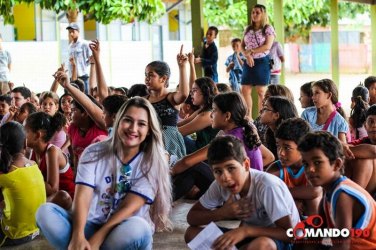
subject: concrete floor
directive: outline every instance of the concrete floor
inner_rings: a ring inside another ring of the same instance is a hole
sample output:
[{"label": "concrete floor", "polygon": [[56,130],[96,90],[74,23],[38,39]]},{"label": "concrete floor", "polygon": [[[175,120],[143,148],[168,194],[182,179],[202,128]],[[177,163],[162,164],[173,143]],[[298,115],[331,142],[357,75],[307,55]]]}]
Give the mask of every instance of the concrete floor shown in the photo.
[{"label": "concrete floor", "polygon": [[[153,249],[158,250],[183,250],[188,249],[184,241],[184,234],[185,230],[188,226],[186,220],[186,216],[189,210],[195,201],[189,200],[180,200],[175,203],[173,208],[171,217],[174,227],[173,231],[171,232],[155,233],[154,238]],[[39,236],[38,238],[29,243],[13,247],[4,248],[2,249],[19,250],[24,250],[28,249],[39,250],[48,250],[53,249],[46,240],[43,236]]]}]

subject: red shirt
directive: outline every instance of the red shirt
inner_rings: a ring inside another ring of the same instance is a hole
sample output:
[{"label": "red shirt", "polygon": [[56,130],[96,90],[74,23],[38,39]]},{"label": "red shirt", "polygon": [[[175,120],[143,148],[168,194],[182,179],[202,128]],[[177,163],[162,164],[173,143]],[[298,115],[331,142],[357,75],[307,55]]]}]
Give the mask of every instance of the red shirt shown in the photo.
[{"label": "red shirt", "polygon": [[93,140],[102,135],[107,136],[108,134],[106,130],[103,130],[94,125],[88,130],[84,137],[83,138],[79,132],[79,128],[73,124],[71,124],[68,129],[68,134],[70,138],[73,151],[74,154],[77,158],[78,161],[80,157],[85,148],[92,144]]}]

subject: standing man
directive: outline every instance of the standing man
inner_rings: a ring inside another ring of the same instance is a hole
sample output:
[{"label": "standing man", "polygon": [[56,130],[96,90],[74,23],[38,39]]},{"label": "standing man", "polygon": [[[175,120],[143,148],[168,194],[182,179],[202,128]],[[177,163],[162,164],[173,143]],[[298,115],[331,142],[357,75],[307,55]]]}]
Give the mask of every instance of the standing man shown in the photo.
[{"label": "standing man", "polygon": [[9,52],[3,49],[2,42],[2,37],[0,33],[0,91],[1,93],[0,94],[3,95],[9,92],[10,91],[9,84],[9,75],[11,68],[11,56]]},{"label": "standing man", "polygon": [[[89,48],[88,42],[80,38],[79,27],[77,23],[71,23],[66,29],[68,30],[71,43],[70,42],[69,49],[69,59],[75,61],[76,68],[76,74],[85,84],[85,93],[87,94],[89,93],[88,72],[88,66],[90,65],[89,58],[91,55],[91,51]],[[76,79],[72,79],[73,71],[70,63],[69,65],[71,81]]]}]

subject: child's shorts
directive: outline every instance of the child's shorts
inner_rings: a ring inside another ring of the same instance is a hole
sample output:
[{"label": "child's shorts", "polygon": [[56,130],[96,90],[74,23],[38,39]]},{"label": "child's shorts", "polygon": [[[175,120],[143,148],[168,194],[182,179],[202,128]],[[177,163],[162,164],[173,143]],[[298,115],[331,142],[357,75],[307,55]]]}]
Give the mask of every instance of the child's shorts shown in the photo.
[{"label": "child's shorts", "polygon": [[[270,238],[276,243],[277,249],[278,250],[291,250],[293,249],[293,245],[290,243],[285,242],[280,240]],[[254,240],[255,238],[248,237],[238,243],[237,245],[236,243],[236,247],[239,249],[245,245],[248,244]],[[222,232],[225,233],[231,230],[233,230],[232,229],[221,227],[219,227]]]},{"label": "child's shorts", "polygon": [[39,230],[31,234],[21,238],[16,239],[12,239],[6,236],[0,227],[0,247],[9,246],[14,246],[26,243],[33,240],[35,238],[39,235]]}]

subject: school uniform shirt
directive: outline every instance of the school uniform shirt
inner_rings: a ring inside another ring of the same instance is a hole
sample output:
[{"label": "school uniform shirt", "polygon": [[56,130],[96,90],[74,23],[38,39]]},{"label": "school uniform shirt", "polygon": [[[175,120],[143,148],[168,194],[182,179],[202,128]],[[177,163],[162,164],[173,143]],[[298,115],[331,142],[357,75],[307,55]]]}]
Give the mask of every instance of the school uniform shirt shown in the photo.
[{"label": "school uniform shirt", "polygon": [[353,229],[360,229],[364,230],[367,229],[370,233],[369,237],[351,237],[351,244],[350,248],[353,250],[367,250],[376,249],[376,203],[375,201],[368,192],[357,184],[346,177],[342,176],[333,183],[333,191],[325,194],[324,201],[324,211],[327,222],[329,228],[336,228],[335,222],[334,218],[336,218],[336,207],[338,200],[339,194],[343,192],[345,193],[362,205],[363,211],[359,219],[353,227]]},{"label": "school uniform shirt", "polygon": [[[246,197],[250,199],[251,206],[251,210],[255,211],[251,216],[242,221],[249,225],[261,227],[273,227],[275,222],[281,218],[290,215],[293,227],[300,221],[299,214],[292,196],[284,182],[277,177],[268,173],[250,169],[249,173],[250,175],[250,186]],[[203,207],[211,210],[223,205],[232,195],[228,189],[222,187],[215,181],[214,181],[204,195],[200,199],[199,201]],[[241,199],[239,195],[236,195],[237,199]]]},{"label": "school uniform shirt", "polygon": [[[338,133],[343,133],[347,134],[349,130],[349,128],[348,124],[344,118],[337,112],[336,114],[329,125],[326,131],[330,132],[332,134],[336,137],[338,138]],[[301,118],[307,121],[310,125],[313,131],[319,131],[323,130],[325,124],[320,125],[316,124],[317,118],[317,108],[315,107],[309,107],[304,110],[301,116]]]},{"label": "school uniform shirt", "polygon": [[154,226],[149,215],[149,205],[153,203],[156,193],[152,185],[145,175],[141,171],[142,160],[144,155],[143,152],[138,153],[135,157],[128,162],[123,164],[115,154],[106,154],[102,157],[98,156],[105,151],[108,141],[93,144],[85,150],[82,155],[78,165],[77,174],[75,183],[79,185],[84,185],[93,188],[94,192],[88,215],[87,220],[96,224],[104,224],[114,212],[118,210],[119,205],[127,193],[133,193],[142,197],[146,200],[146,204],[139,209],[134,215],[142,217],[147,220],[154,230]]}]

